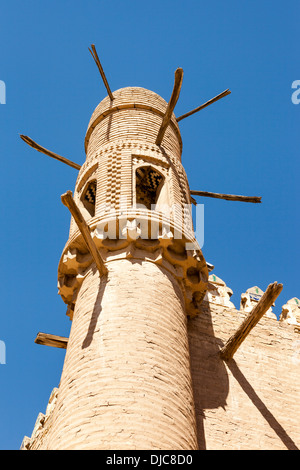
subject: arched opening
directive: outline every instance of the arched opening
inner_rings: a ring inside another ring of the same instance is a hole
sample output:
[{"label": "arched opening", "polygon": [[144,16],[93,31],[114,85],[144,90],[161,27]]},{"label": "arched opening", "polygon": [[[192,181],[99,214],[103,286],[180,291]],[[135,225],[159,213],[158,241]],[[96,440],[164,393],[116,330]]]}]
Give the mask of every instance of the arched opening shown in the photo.
[{"label": "arched opening", "polygon": [[86,187],[81,199],[82,202],[84,207],[92,218],[95,214],[96,194],[96,180],[92,180],[94,181],[90,181]]},{"label": "arched opening", "polygon": [[144,166],[136,168],[136,204],[144,205],[147,209],[151,210],[153,205],[156,205],[164,182],[164,176],[157,170],[150,166]]}]

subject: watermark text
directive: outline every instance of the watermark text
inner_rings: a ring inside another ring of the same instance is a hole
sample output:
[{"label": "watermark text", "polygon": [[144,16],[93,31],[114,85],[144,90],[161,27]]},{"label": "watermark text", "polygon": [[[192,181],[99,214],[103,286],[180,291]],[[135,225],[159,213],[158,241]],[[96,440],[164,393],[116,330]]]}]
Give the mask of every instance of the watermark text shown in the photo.
[{"label": "watermark text", "polygon": [[6,346],[4,341],[0,340],[0,365],[2,364],[6,364]]},{"label": "watermark text", "polygon": [[4,81],[2,80],[0,80],[0,104],[6,104],[6,85]]},{"label": "watermark text", "polygon": [[[100,213],[108,214],[103,221],[98,224],[95,230],[96,237],[103,239],[127,239],[128,237],[132,239],[166,239],[168,238],[176,240],[184,239],[187,251],[195,249],[195,239],[197,239],[197,244],[201,249],[204,244],[204,204],[199,204],[194,209],[194,215],[192,212],[192,206],[188,204],[160,205],[151,205],[151,211],[141,204],[129,207],[124,203],[118,211],[113,208],[101,207]],[[193,214],[195,219],[193,224]]]},{"label": "watermark text", "polygon": [[296,105],[300,103],[300,80],[296,80],[292,82],[292,84],[291,88],[294,89],[296,90],[292,93],[291,98],[292,103]]}]

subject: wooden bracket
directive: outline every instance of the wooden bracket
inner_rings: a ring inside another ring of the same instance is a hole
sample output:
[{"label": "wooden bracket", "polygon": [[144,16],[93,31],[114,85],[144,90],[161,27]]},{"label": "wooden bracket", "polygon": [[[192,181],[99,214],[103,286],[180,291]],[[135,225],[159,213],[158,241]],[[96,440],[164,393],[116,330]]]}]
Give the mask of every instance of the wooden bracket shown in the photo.
[{"label": "wooden bracket", "polygon": [[242,343],[264,314],[272,305],[281,292],[283,287],[283,285],[276,282],[272,283],[274,284],[270,284],[258,303],[244,320],[240,326],[237,330],[228,340],[224,346],[219,353],[222,359],[226,361],[229,361]]},{"label": "wooden bracket", "polygon": [[94,44],[91,45],[92,51],[89,47],[89,50],[94,59],[99,71],[104,84],[106,88],[111,101],[115,100],[114,99],[113,95],[110,88],[103,69],[98,56],[96,49]]},{"label": "wooden bracket", "polygon": [[99,272],[101,276],[107,274],[108,271],[100,254],[91,236],[90,230],[84,218],[76,204],[72,196],[72,191],[68,191],[60,197],[63,203],[70,211],[83,237],[85,241],[89,251],[93,258]]},{"label": "wooden bracket", "polygon": [[36,150],[47,155],[64,163],[78,170],[82,167],[80,165],[69,160],[51,151],[50,151],[43,147],[38,144],[29,137],[24,135],[20,135],[21,139],[30,146]]},{"label": "wooden bracket", "polygon": [[182,84],[183,76],[183,68],[178,68],[175,72],[175,76],[174,85],[171,97],[167,106],[156,140],[156,145],[160,145],[163,139],[166,129],[169,124],[175,107],[178,100]]},{"label": "wooden bracket", "polygon": [[35,343],[38,344],[50,346],[65,349],[67,348],[68,340],[68,338],[60,336],[45,333],[39,332],[35,340]]},{"label": "wooden bracket", "polygon": [[180,116],[177,118],[177,122],[205,108],[211,104],[226,96],[230,94],[232,92],[228,89],[227,89],[215,97],[198,107],[185,114]]},{"label": "wooden bracket", "polygon": [[234,195],[228,194],[223,194],[210,192],[200,191],[191,190],[190,193],[192,195],[206,197],[216,198],[231,201],[237,201],[255,203],[261,203],[261,197],[251,196]]}]

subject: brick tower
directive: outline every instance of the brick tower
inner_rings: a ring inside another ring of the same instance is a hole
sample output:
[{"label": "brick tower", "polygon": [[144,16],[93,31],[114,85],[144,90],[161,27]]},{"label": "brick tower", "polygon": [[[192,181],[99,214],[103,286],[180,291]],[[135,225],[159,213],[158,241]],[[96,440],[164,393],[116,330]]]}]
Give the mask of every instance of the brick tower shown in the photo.
[{"label": "brick tower", "polygon": [[66,304],[72,323],[61,380],[54,408],[40,447],[46,449],[197,449],[196,427],[187,332],[187,316],[194,316],[206,292],[208,279],[208,268],[194,236],[190,207],[190,195],[187,178],[181,162],[182,143],[178,124],[172,111],[159,145],[156,140],[168,109],[168,103],[154,92],[141,88],[132,87],[115,90],[112,101],[108,95],[96,108],[89,123],[85,139],[86,159],[79,172],[74,193],[74,201],[88,227],[94,244],[106,268],[103,274],[99,270],[73,217],[69,237],[60,260],[58,269],[59,293]]},{"label": "brick tower", "polygon": [[90,120],[85,139],[86,162],[81,166],[44,148],[25,135],[20,137],[32,147],[79,170],[74,192],[68,191],[61,198],[72,214],[69,237],[59,262],[58,273],[59,293],[67,306],[67,312],[72,322],[69,339],[39,332],[36,343],[67,348],[59,387],[52,392],[45,412],[38,415],[31,437],[24,437],[21,449],[77,450],[92,449],[116,450],[277,449],[299,449],[299,363],[300,301],[296,296],[283,305],[279,323],[271,308],[284,286],[275,282],[264,291],[255,285],[242,294],[239,311],[230,300],[232,291],[223,280],[210,271],[195,237],[191,212],[192,195],[247,202],[260,203],[262,198],[190,190],[181,159],[182,145],[178,122],[230,93],[226,91],[192,111],[176,118],[173,112],[179,95],[183,74],[182,69],[176,69],[174,88],[168,103],[155,93],[142,88],[128,87],[111,92],[95,50],[92,45],[94,57],[109,95],[97,106]]}]

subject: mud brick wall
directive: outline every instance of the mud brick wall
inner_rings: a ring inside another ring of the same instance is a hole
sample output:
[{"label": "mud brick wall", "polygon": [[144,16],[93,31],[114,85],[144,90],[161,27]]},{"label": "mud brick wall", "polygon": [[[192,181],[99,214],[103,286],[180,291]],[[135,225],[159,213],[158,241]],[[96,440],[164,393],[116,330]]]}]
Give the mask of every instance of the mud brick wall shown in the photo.
[{"label": "mud brick wall", "polygon": [[210,450],[295,450],[300,447],[300,430],[299,426],[300,412],[300,335],[293,326],[269,318],[263,317],[238,350],[231,361],[226,363],[219,358],[218,351],[236,329],[246,314],[236,310],[203,302],[201,314],[188,322],[191,362],[198,431],[199,448]]}]

